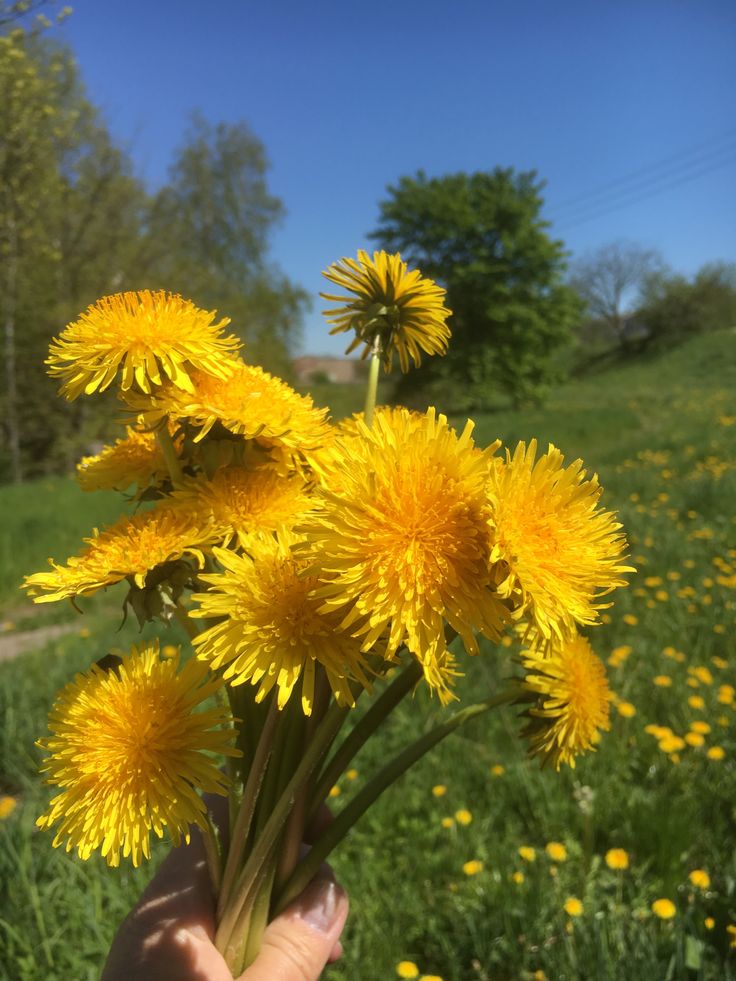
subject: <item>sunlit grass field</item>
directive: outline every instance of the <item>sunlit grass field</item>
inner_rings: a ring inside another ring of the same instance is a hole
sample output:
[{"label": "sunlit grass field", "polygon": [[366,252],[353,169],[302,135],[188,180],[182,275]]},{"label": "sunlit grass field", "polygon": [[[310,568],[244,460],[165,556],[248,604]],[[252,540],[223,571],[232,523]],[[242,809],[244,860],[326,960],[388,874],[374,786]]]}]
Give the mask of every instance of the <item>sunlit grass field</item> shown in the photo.
[{"label": "sunlit grass field", "polygon": [[[333,863],[352,899],[343,961],[325,973],[334,981],[387,981],[398,976],[464,981],[736,979],[736,686],[734,622],[736,603],[736,332],[701,338],[657,359],[632,363],[564,386],[543,410],[479,417],[476,432],[478,442],[538,438],[543,447],[551,440],[572,460],[580,455],[605,485],[604,504],[619,512],[629,536],[636,573],[589,639],[607,665],[616,700],[611,727],[594,753],[557,775],[526,759],[514,708],[481,718],[446,741],[382,798],[336,853]],[[134,901],[151,870],[109,870],[97,857],[85,864],[50,847],[50,836],[34,831],[34,821],[49,797],[37,774],[39,738],[56,689],[93,659],[138,636],[131,622],[119,633],[114,590],[81,617],[68,607],[43,606],[36,622],[68,619],[74,629],[45,648],[0,664],[0,789],[18,802],[0,824],[0,978],[96,979],[117,922]],[[117,515],[114,498],[81,495],[68,480],[0,491],[1,601],[6,635],[31,623],[13,587],[22,574],[43,567],[47,554],[64,560],[91,527]],[[337,810],[379,762],[442,716],[437,702],[421,690],[368,745],[331,799]],[[460,696],[473,700],[500,685],[513,668],[514,647],[486,647],[478,658],[465,660]],[[615,869],[605,859],[612,848],[620,851]]]}]

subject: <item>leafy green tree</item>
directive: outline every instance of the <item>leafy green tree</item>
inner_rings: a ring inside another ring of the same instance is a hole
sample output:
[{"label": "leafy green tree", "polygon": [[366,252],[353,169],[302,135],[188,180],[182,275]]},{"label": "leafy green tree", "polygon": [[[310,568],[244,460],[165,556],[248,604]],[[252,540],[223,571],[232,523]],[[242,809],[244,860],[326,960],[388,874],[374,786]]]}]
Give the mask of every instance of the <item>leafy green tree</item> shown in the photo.
[{"label": "leafy green tree", "polygon": [[282,372],[288,364],[289,350],[298,337],[308,296],[268,262],[270,233],[284,215],[283,203],[269,192],[266,179],[268,165],[264,147],[244,123],[213,125],[196,114],[170,171],[170,180],[154,200],[149,221],[147,277],[151,285],[183,293],[205,308],[217,308],[232,318],[234,328],[246,343],[245,358]]},{"label": "leafy green tree", "polygon": [[429,178],[421,171],[414,177],[402,177],[397,185],[388,188],[390,198],[380,203],[380,224],[370,237],[441,283],[447,290],[447,304],[453,311],[450,350],[444,359],[433,359],[420,371],[407,376],[401,395],[412,399],[407,387],[420,385],[425,397],[441,391],[459,411],[487,408],[501,390],[517,404],[539,401],[559,374],[559,352],[567,344],[580,307],[578,297],[564,282],[566,254],[562,243],[547,235],[547,224],[541,217],[543,184],[534,172],[515,173],[513,169],[497,168],[493,171]]},{"label": "leafy green tree", "polygon": [[655,345],[669,344],[703,332],[736,327],[736,264],[712,263],[703,266],[691,280],[681,274],[663,273],[649,277],[644,286],[641,305],[636,317],[647,327],[649,343]]}]

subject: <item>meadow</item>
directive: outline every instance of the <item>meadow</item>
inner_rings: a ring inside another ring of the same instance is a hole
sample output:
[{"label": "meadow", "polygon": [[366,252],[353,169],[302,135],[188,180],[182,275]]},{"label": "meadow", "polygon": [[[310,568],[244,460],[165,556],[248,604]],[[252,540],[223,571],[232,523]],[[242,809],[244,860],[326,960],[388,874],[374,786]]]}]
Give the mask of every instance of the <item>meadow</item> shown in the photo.
[{"label": "meadow", "polygon": [[[723,332],[698,338],[669,353],[613,367],[562,386],[543,409],[516,413],[506,410],[476,419],[479,443],[498,437],[511,447],[521,438],[555,442],[570,460],[581,457],[604,485],[604,504],[621,515],[637,571],[589,638],[607,666],[614,699],[610,730],[574,770],[549,771],[526,758],[516,708],[481,717],[445,741],[385,795],[339,847],[332,864],[352,897],[344,958],[324,974],[331,981],[387,981],[396,977],[454,981],[677,981],[725,981],[736,978],[736,643],[736,332]],[[43,568],[47,555],[64,560],[91,527],[116,517],[119,506],[113,495],[83,495],[70,480],[54,479],[19,489],[0,489],[0,641],[32,626],[66,621],[70,631],[40,648],[0,663],[0,855],[0,977],[12,981],[97,978],[116,925],[141,891],[152,870],[109,870],[97,856],[86,863],[51,847],[50,838],[33,827],[49,796],[38,775],[39,751],[33,742],[45,732],[46,716],[58,688],[92,660],[139,635],[130,621],[119,629],[121,596],[113,591],[85,604],[85,615],[55,604],[30,609],[16,590],[22,574]],[[331,798],[336,811],[382,759],[441,717],[442,708],[421,690],[364,749]],[[457,693],[469,699],[500,685],[514,668],[511,642],[467,660]]]}]

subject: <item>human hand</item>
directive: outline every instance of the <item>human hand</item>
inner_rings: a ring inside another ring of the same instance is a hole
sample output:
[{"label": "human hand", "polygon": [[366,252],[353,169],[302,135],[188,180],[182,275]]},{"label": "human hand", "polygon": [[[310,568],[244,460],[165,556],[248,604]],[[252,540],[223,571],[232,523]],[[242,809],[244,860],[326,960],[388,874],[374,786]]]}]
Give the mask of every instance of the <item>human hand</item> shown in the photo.
[{"label": "human hand", "polygon": [[[201,838],[195,829],[190,845],[173,849],[135,907],[122,923],[113,943],[100,981],[232,981],[231,973],[213,941],[215,931],[214,902]],[[338,958],[342,951],[339,940],[348,912],[348,898],[326,869],[323,874],[316,876],[300,897],[270,924],[264,934],[261,951],[256,960],[236,981],[317,981],[327,963]]]}]

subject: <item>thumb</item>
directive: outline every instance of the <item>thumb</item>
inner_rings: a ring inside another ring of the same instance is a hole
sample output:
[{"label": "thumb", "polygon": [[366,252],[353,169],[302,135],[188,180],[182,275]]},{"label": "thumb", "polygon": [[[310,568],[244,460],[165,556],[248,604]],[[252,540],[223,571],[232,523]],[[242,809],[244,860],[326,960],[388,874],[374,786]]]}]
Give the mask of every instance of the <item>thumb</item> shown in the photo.
[{"label": "thumb", "polygon": [[303,892],[300,897],[268,926],[263,937],[261,950],[255,962],[241,976],[239,981],[317,981],[335,948],[347,917],[349,904],[346,892],[331,878],[318,875]]}]

